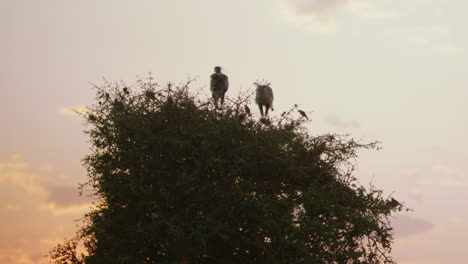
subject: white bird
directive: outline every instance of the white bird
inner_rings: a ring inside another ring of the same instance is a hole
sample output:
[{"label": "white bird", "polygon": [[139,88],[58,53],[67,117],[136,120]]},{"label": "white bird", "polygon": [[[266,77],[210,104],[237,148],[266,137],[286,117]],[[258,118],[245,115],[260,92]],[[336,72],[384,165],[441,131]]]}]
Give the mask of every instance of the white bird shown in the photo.
[{"label": "white bird", "polygon": [[[263,83],[255,82],[257,83],[253,83],[257,86],[256,90],[255,101],[256,103],[259,107],[261,115],[262,118],[268,115],[268,113],[269,109],[273,110],[273,98],[274,100],[273,92],[270,86],[269,87],[270,83]],[[264,113],[263,107],[265,107],[265,111]]]},{"label": "white bird", "polygon": [[224,97],[229,87],[229,83],[227,75],[221,73],[221,67],[217,66],[214,68],[215,72],[211,76],[210,89],[212,93],[213,101],[214,99],[215,108],[218,108],[218,101],[221,100],[221,106],[223,106],[224,102]]}]

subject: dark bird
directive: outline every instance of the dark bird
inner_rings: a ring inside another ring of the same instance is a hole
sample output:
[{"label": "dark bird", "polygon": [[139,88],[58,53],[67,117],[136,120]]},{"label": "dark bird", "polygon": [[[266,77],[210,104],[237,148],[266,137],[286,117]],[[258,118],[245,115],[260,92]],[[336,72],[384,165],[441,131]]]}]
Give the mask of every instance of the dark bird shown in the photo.
[{"label": "dark bird", "polygon": [[397,200],[392,197],[389,202],[389,205],[393,207],[401,206],[401,203],[397,201]]},{"label": "dark bird", "polygon": [[219,66],[214,67],[215,72],[209,77],[211,78],[210,85],[210,89],[212,93],[212,97],[214,101],[215,107],[217,110],[218,106],[218,101],[221,100],[221,106],[223,106],[224,102],[224,97],[229,87],[229,83],[227,75],[226,75],[221,72],[221,67]]},{"label": "dark bird", "polygon": [[97,120],[97,117],[93,114],[89,114],[88,117],[91,122],[93,122]]},{"label": "dark bird", "polygon": [[150,90],[146,91],[145,92],[145,96],[149,99],[154,100],[155,98],[155,93],[152,91],[148,91]]},{"label": "dark bird", "polygon": [[247,114],[247,115],[251,116],[251,112],[249,107],[246,105],[244,105],[244,109]]},{"label": "dark bird", "polygon": [[305,112],[301,110],[298,110],[298,111],[301,115],[303,117],[307,119],[308,121],[309,119]]},{"label": "dark bird", "polygon": [[[261,115],[262,118],[268,115],[268,112],[270,109],[273,110],[273,100],[274,98],[272,89],[269,85],[271,84],[269,83],[262,83],[256,82],[254,83],[257,87],[256,90],[255,101],[256,103],[259,107]],[[265,113],[263,109],[263,108],[265,108]]]}]

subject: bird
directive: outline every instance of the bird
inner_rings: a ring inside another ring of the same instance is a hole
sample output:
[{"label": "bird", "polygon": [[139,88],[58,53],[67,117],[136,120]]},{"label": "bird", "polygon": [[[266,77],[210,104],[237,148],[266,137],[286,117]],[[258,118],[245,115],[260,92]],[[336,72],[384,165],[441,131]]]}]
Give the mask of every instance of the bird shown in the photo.
[{"label": "bird", "polygon": [[246,105],[244,105],[244,109],[246,114],[250,116],[251,114],[250,108]]},{"label": "bird", "polygon": [[307,119],[308,121],[309,119],[307,115],[304,111],[300,110],[297,111],[301,114],[301,116]]},{"label": "bird", "polygon": [[219,66],[214,67],[215,72],[209,77],[211,78],[210,85],[210,89],[212,93],[212,97],[214,101],[215,108],[218,109],[218,102],[220,99],[221,103],[222,107],[224,103],[224,97],[229,87],[229,83],[227,75],[226,75],[220,71],[223,69]]},{"label": "bird", "polygon": [[393,207],[401,206],[401,203],[397,201],[397,200],[392,197],[389,202],[389,205]]},{"label": "bird", "polygon": [[145,90],[145,96],[149,99],[154,100],[155,98],[155,93],[152,91],[147,90],[146,92]]},{"label": "bird", "polygon": [[[273,110],[273,100],[274,98],[272,88],[270,87],[270,83],[264,83],[256,82],[254,83],[257,87],[256,90],[255,101],[259,108],[261,115],[262,118],[268,115],[268,113],[269,109]],[[265,107],[265,113],[263,109],[263,108]]]}]

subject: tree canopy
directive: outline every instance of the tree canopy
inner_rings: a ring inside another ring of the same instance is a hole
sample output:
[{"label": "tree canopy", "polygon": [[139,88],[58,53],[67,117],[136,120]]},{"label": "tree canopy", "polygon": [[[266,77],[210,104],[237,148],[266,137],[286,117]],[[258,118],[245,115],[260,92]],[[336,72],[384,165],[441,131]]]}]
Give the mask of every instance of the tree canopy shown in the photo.
[{"label": "tree canopy", "polygon": [[85,116],[91,127],[87,132],[92,145],[91,153],[83,159],[90,179],[83,186],[93,190],[98,199],[92,210],[84,216],[82,226],[74,238],[64,241],[50,252],[51,261],[58,263],[174,264],[297,263],[394,263],[390,255],[393,235],[388,217],[404,208],[391,197],[383,197],[382,190],[361,185],[353,175],[355,158],[358,150],[377,148],[376,143],[362,144],[347,136],[332,134],[312,136],[304,125],[307,120],[297,115],[297,106],[275,118],[259,120],[249,114],[244,106],[250,99],[249,95],[241,95],[228,101],[221,110],[215,110],[212,103],[191,91],[190,83],[160,85],[150,78],[130,86],[120,83],[107,83],[97,87],[97,102]]}]

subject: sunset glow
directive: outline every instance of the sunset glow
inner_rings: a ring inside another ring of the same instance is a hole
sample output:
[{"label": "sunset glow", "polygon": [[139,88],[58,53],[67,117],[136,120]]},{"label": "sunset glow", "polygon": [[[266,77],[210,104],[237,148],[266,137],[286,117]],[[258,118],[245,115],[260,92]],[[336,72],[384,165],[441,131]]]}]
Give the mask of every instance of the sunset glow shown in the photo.
[{"label": "sunset glow", "polygon": [[371,182],[413,210],[393,218],[396,237],[392,253],[400,264],[460,263],[467,258],[468,210],[463,203],[468,200],[468,103],[468,36],[466,29],[468,2],[459,0],[444,1],[426,0],[251,0],[227,1],[93,0],[15,0],[0,2],[0,121],[2,125],[0,144],[0,264],[26,264],[47,263],[45,254],[60,241],[73,235],[82,216],[91,208],[94,198],[79,194],[78,185],[86,181],[86,171],[81,161],[91,147],[83,131],[88,129],[80,115],[87,112],[87,106],[95,103],[93,84],[103,84],[105,80],[132,83],[151,74],[161,84],[171,81],[178,83],[194,77],[193,88],[209,92],[209,77],[215,65],[221,65],[230,82],[229,96],[254,88],[253,82],[264,79],[270,82],[275,94],[275,117],[295,103],[308,112],[312,121],[308,126],[312,134],[332,132],[349,135],[364,142],[381,141],[382,151],[365,151],[359,154],[357,177],[364,186]]}]

